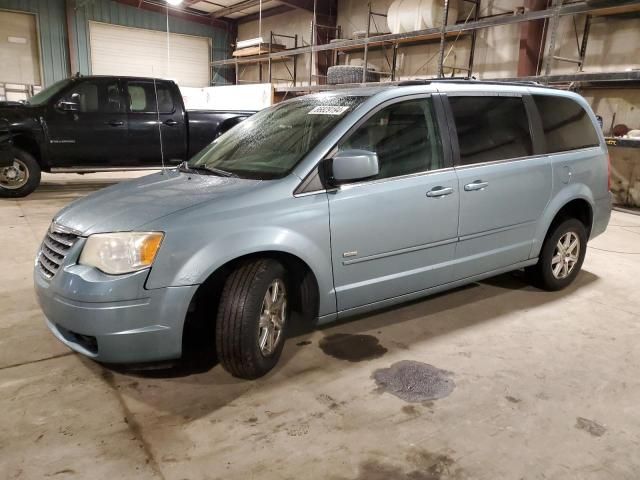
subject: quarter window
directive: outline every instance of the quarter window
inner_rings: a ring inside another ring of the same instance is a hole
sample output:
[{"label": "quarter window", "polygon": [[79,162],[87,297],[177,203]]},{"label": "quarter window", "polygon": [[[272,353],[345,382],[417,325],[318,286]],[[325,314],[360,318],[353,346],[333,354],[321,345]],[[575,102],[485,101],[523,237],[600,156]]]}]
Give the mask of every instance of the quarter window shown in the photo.
[{"label": "quarter window", "polygon": [[581,148],[599,146],[599,139],[593,124],[586,111],[576,102],[569,98],[557,96],[534,95],[533,98],[541,117],[546,143],[547,153],[563,152]]},{"label": "quarter window", "polygon": [[431,100],[426,98],[395,103],[382,109],[367,120],[340,146],[340,150],[359,149],[377,153],[380,171],[376,178],[380,179],[439,169],[443,167],[444,162],[441,139],[439,134]]},{"label": "quarter window", "polygon": [[521,97],[475,96],[454,96],[449,98],[457,131],[460,154],[460,164],[465,165],[523,157],[534,154],[527,113]]}]

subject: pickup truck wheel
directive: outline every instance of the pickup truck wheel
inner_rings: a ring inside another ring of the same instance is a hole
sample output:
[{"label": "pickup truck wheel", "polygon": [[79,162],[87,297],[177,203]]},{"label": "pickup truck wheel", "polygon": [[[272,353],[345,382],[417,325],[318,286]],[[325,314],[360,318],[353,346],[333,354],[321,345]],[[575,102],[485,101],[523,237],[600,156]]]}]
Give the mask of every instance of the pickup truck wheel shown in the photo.
[{"label": "pickup truck wheel", "polygon": [[0,197],[11,198],[23,197],[28,195],[36,189],[40,182],[41,174],[41,170],[39,165],[35,158],[28,153],[18,149],[14,148],[14,159],[12,164],[8,166],[0,167]]},{"label": "pickup truck wheel", "polygon": [[274,259],[258,259],[241,263],[227,278],[220,300],[216,325],[216,347],[220,363],[233,376],[246,379],[258,378],[269,372],[277,363],[283,347],[290,310],[288,300],[285,268]]},{"label": "pickup truck wheel", "polygon": [[577,276],[585,259],[587,240],[587,232],[583,223],[576,219],[568,219],[559,224],[547,237],[543,245],[538,263],[527,270],[533,284],[545,290],[552,291],[560,290],[571,284]]}]

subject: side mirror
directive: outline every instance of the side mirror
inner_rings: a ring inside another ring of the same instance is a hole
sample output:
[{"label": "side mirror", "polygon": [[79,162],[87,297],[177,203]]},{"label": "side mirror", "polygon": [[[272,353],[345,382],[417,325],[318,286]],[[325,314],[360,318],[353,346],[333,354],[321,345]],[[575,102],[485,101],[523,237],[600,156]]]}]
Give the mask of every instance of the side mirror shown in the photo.
[{"label": "side mirror", "polygon": [[67,112],[75,112],[80,110],[80,104],[76,95],[72,95],[71,100],[60,100],[56,105],[59,110]]},{"label": "side mirror", "polygon": [[330,177],[332,182],[337,185],[370,178],[379,174],[379,166],[377,153],[364,150],[353,150],[346,150],[338,152],[331,160],[331,171]]}]

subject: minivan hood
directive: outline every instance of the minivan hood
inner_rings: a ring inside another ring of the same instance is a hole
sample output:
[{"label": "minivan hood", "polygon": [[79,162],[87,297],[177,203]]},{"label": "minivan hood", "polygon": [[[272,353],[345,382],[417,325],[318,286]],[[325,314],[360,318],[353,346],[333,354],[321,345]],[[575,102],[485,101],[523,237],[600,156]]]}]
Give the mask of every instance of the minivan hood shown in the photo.
[{"label": "minivan hood", "polygon": [[249,190],[261,181],[227,177],[183,173],[176,170],[168,170],[162,173],[153,174],[133,180],[114,185],[89,195],[72,203],[60,211],[53,220],[57,223],[85,235],[96,233],[133,230],[152,221],[181,210],[231,194]]}]

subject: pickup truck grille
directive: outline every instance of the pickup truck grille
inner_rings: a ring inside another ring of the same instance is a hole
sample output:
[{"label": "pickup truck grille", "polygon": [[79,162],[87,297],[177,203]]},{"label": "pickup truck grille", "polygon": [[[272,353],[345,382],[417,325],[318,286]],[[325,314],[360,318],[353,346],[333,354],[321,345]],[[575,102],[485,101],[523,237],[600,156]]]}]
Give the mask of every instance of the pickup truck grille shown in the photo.
[{"label": "pickup truck grille", "polygon": [[37,260],[37,265],[42,274],[47,278],[51,278],[56,274],[63,262],[68,252],[78,239],[78,235],[66,228],[52,223],[41,245]]}]

